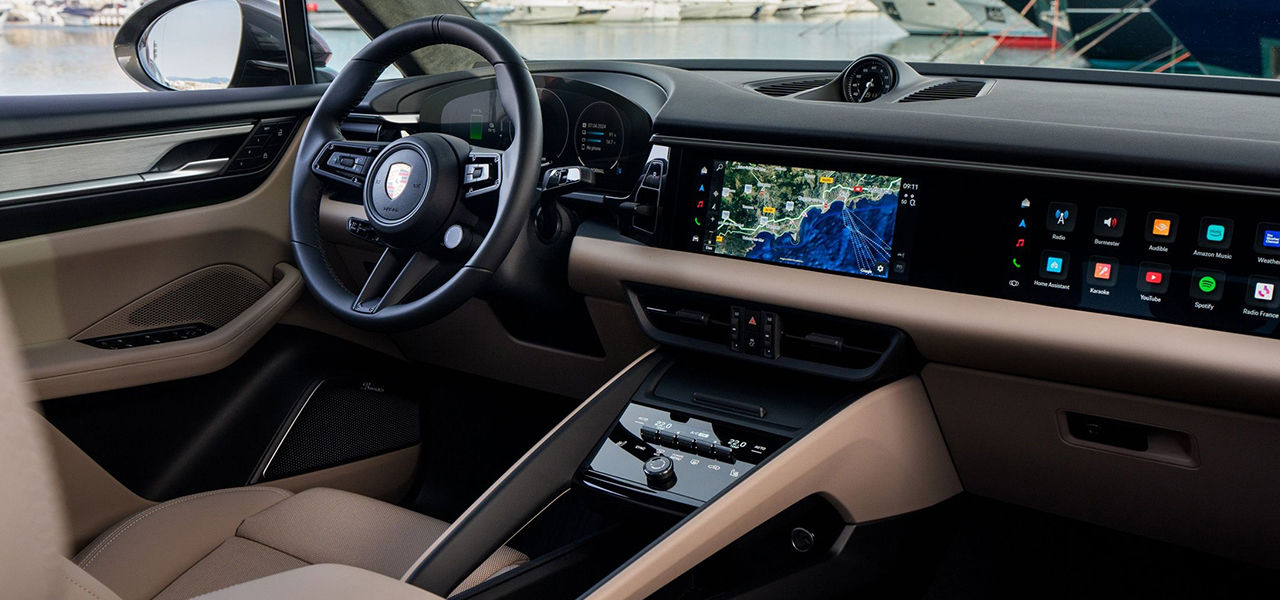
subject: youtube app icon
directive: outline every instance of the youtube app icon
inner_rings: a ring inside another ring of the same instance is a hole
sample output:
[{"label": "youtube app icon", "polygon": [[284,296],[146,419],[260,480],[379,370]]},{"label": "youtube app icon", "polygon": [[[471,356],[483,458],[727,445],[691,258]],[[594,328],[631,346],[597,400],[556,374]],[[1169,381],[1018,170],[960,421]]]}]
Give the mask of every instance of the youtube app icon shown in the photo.
[{"label": "youtube app icon", "polygon": [[1144,262],[1139,265],[1139,279],[1137,283],[1137,287],[1140,292],[1144,292],[1156,294],[1162,294],[1167,292],[1169,286],[1170,272],[1170,266],[1162,263],[1154,263]]}]

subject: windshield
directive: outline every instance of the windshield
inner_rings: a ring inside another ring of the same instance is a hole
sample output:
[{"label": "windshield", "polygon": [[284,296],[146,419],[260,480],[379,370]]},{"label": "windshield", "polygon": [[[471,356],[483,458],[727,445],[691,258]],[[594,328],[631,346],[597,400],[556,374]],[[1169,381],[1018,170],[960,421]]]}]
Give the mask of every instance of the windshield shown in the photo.
[{"label": "windshield", "polygon": [[659,58],[850,59],[875,51],[911,61],[1067,67],[1271,78],[1280,77],[1280,0],[853,0],[635,0],[560,2],[553,0],[472,0],[471,9],[477,18],[495,25],[529,56],[540,58]]},{"label": "windshield", "polygon": [[[847,61],[868,53],[885,53],[908,61],[1062,67],[1264,78],[1280,78],[1280,0],[462,0],[307,0],[305,4],[313,30],[312,51],[320,68],[331,77],[373,34],[413,18],[441,12],[469,15],[500,30],[530,59],[825,59]],[[136,91],[140,87],[120,70],[111,46],[122,23],[150,0],[0,0],[0,94]],[[158,29],[147,50],[167,49],[172,64],[183,46],[185,71],[165,81],[185,81],[190,88],[238,85],[234,74],[214,72],[233,68],[236,49],[200,45],[173,26],[167,40]],[[473,67],[480,58],[457,48],[435,47],[422,50],[384,75],[433,73]],[[238,0],[245,14],[252,13],[278,19],[278,7],[273,0]],[[179,8],[193,22],[213,13],[215,0],[199,0]],[[213,38],[216,19],[204,18],[207,36]],[[249,18],[226,27],[251,27]],[[201,52],[211,66],[201,69]]]}]

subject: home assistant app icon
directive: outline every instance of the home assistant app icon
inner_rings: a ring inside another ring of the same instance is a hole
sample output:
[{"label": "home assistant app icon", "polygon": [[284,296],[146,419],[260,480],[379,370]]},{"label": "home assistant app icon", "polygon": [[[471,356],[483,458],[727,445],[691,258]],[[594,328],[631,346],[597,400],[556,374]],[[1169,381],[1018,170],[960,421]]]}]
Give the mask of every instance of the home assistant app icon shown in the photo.
[{"label": "home assistant app icon", "polygon": [[1046,251],[1042,253],[1039,272],[1041,278],[1055,280],[1061,280],[1066,278],[1068,270],[1069,254],[1064,252],[1054,251]]}]

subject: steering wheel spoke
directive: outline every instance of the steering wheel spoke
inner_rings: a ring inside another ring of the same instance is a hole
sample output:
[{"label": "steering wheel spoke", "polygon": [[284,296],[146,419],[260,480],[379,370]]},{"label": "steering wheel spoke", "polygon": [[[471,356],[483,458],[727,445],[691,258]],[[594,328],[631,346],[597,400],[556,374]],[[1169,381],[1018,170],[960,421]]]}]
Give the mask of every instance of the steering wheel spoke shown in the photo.
[{"label": "steering wheel spoke", "polygon": [[388,144],[384,142],[354,142],[343,140],[328,141],[317,155],[311,166],[312,172],[327,179],[345,184],[357,188],[363,188],[366,178],[377,155]]},{"label": "steering wheel spoke", "polygon": [[442,262],[420,251],[408,250],[400,250],[388,247],[384,251],[356,298],[352,306],[353,311],[365,314],[373,314],[384,308],[402,303]]}]

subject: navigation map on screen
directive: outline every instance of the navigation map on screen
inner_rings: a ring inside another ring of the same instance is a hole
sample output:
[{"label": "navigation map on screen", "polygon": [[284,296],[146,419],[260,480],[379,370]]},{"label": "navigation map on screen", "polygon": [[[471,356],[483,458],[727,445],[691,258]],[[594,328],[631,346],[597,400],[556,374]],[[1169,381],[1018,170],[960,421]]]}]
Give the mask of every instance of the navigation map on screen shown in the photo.
[{"label": "navigation map on screen", "polygon": [[887,176],[725,161],[722,165],[723,177],[714,240],[714,253],[719,254],[824,270],[887,277],[902,178]]}]

